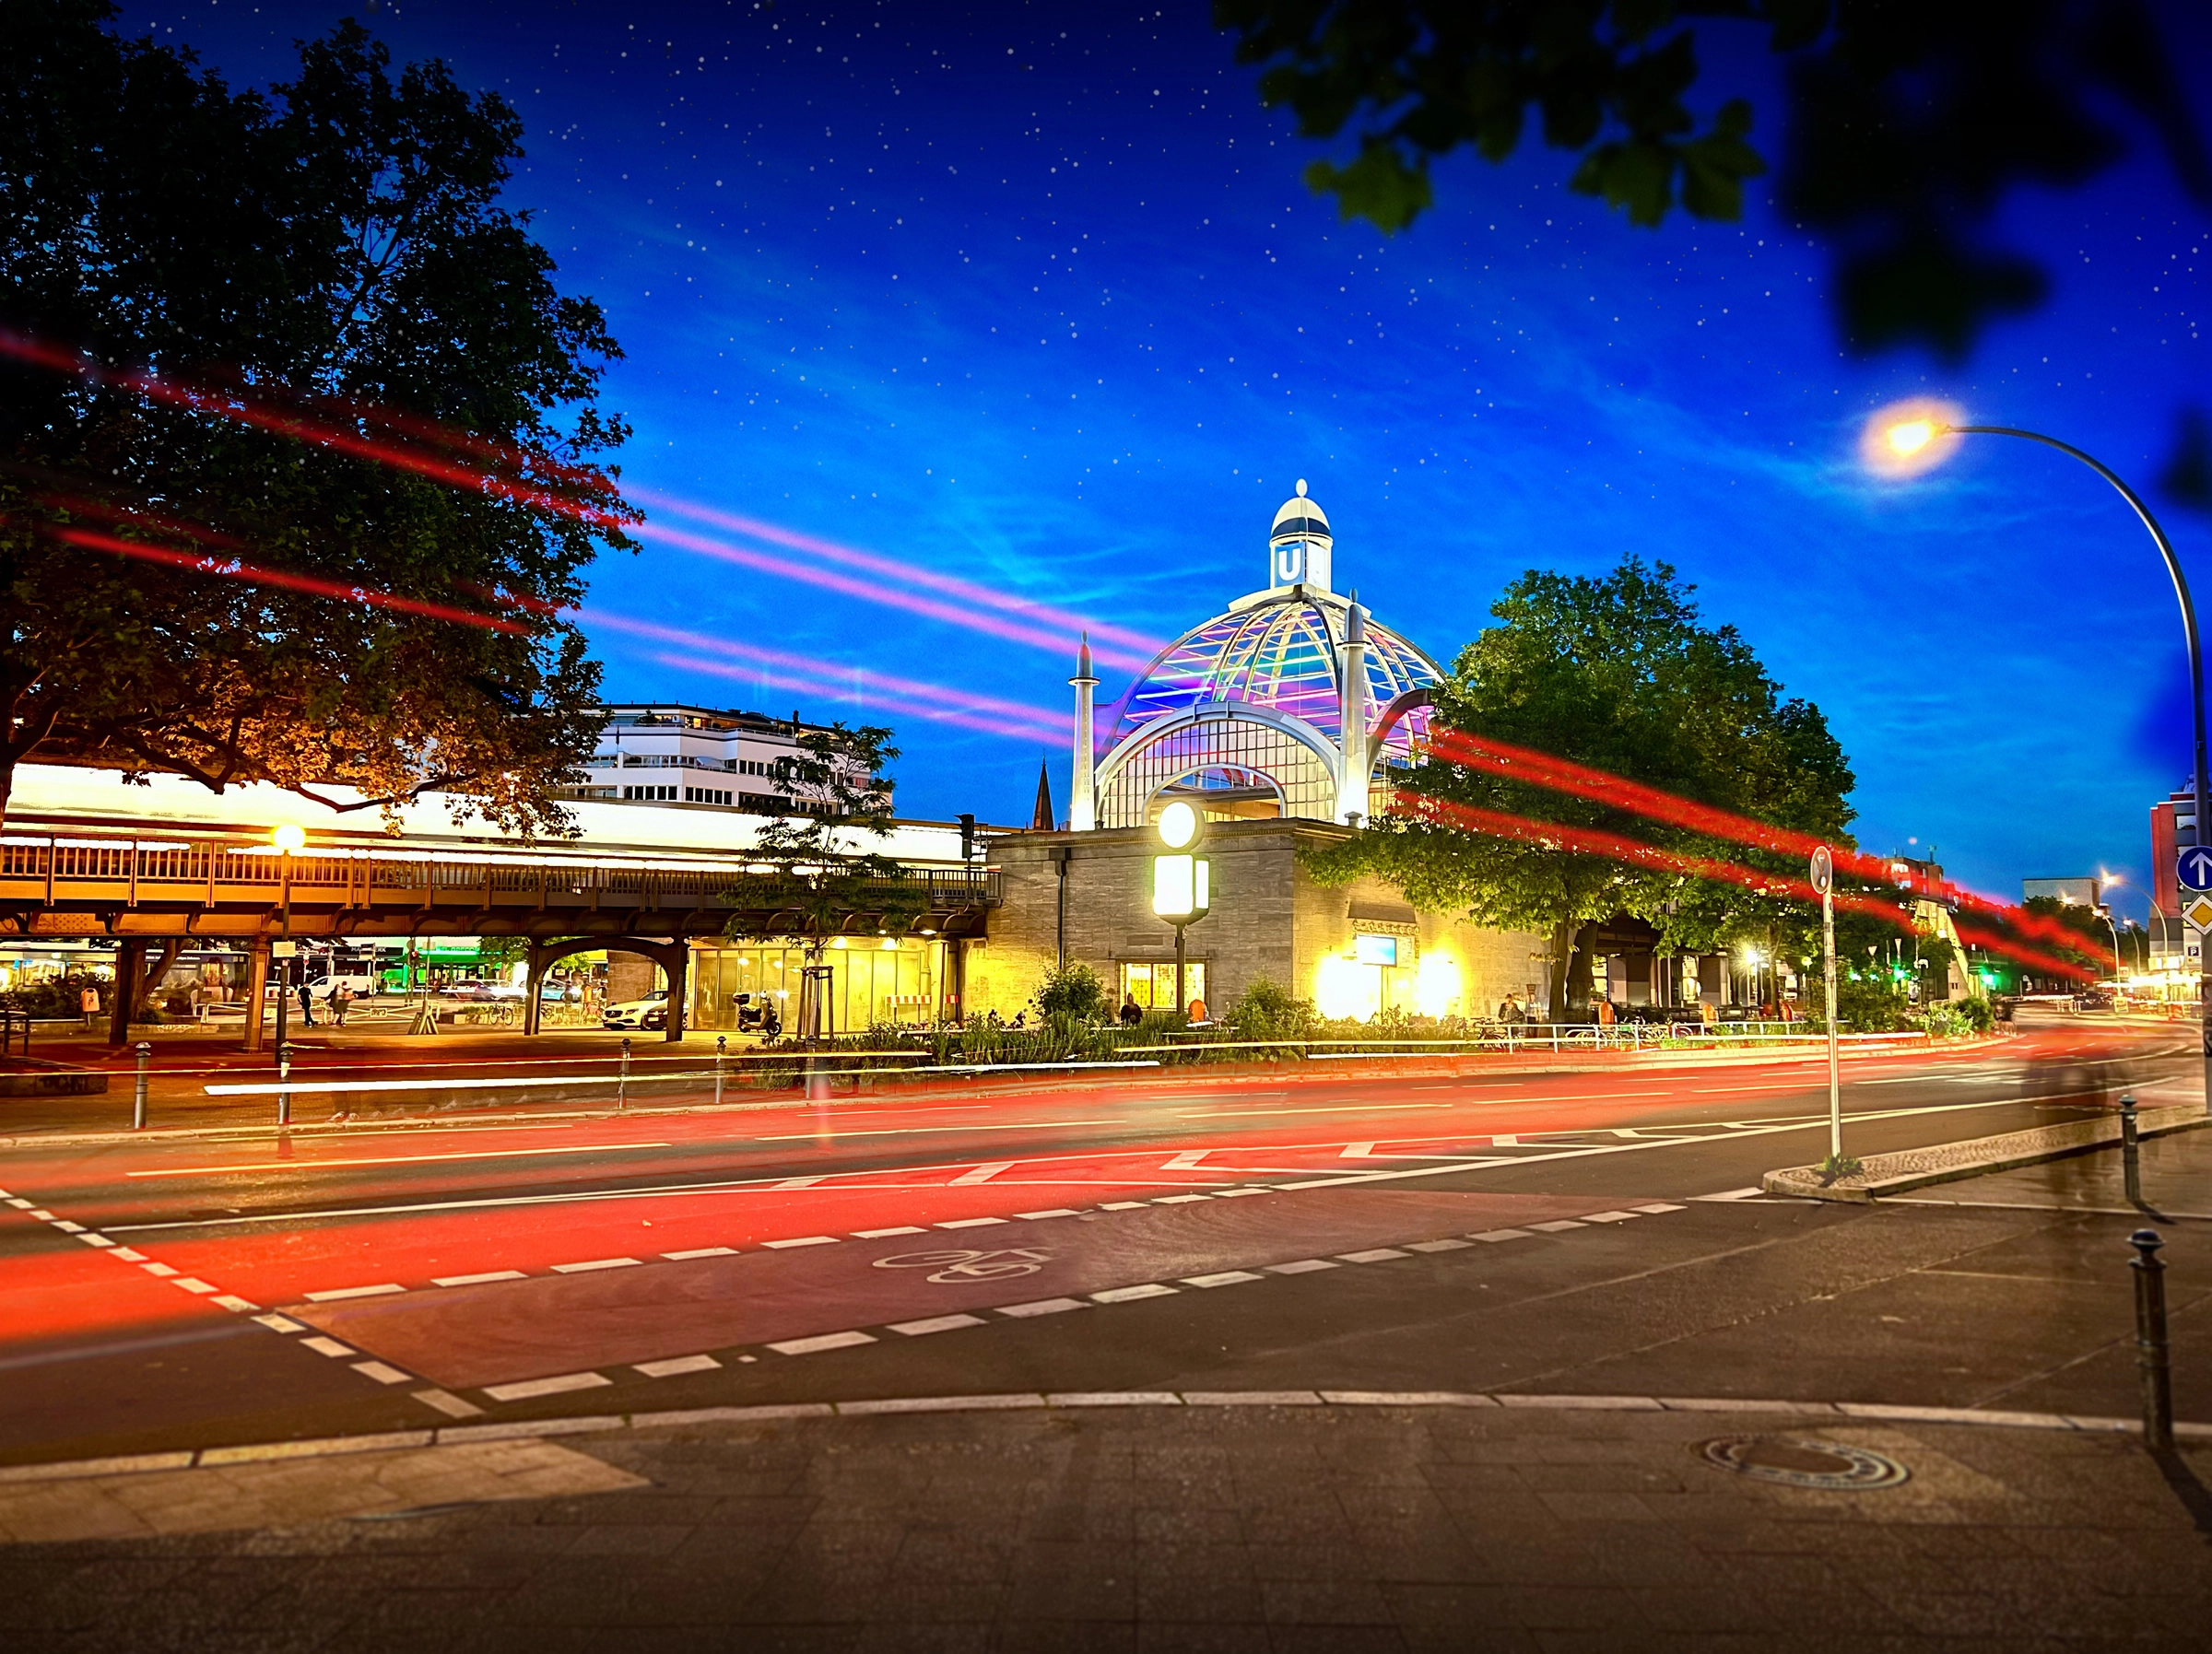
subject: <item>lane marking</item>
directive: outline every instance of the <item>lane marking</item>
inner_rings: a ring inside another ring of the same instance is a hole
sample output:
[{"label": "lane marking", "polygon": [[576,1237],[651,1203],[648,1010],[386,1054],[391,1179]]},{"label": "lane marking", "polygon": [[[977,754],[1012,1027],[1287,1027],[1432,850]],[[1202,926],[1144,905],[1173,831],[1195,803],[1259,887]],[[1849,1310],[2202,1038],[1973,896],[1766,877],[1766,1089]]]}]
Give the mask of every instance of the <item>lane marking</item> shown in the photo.
[{"label": "lane marking", "polygon": [[701,1354],[692,1355],[657,1360],[634,1365],[633,1370],[648,1378],[662,1378],[721,1368],[722,1364],[712,1355]]},{"label": "lane marking", "polygon": [[[1019,1213],[1014,1214],[1017,1219],[1034,1221],[1080,1214],[1078,1209],[1062,1207],[1037,1211]],[[904,1231],[885,1231],[886,1234]]]},{"label": "lane marking", "polygon": [[670,1148],[677,1145],[664,1142],[550,1146],[542,1148],[517,1148],[490,1151],[459,1151],[437,1154],[355,1157],[331,1160],[290,1160],[205,1167],[126,1171],[125,1176],[132,1179],[159,1179],[279,1170],[314,1170],[329,1167],[424,1163],[605,1152],[614,1150]]},{"label": "lane marking", "polygon": [[940,1229],[954,1230],[1006,1224],[1008,1219],[996,1216],[980,1216],[955,1220],[947,1220],[937,1223],[935,1226]]},{"label": "lane marking", "polygon": [[1070,1297],[1056,1297],[1048,1299],[997,1308],[994,1313],[1010,1318],[1034,1318],[1084,1308],[1088,1307],[1082,1300]]},{"label": "lane marking", "polygon": [[1418,1253],[1431,1253],[1465,1249],[1472,1245],[1472,1241],[1453,1238],[1447,1238],[1419,1242],[1408,1243],[1406,1250]]},{"label": "lane marking", "polygon": [[766,1241],[762,1244],[765,1249],[781,1249],[836,1243],[838,1238],[831,1236],[813,1236]]},{"label": "lane marking", "polygon": [[1531,1231],[1516,1228],[1501,1228],[1493,1230],[1471,1234],[1469,1238],[1477,1242],[1499,1243],[1519,1238],[1531,1238]]},{"label": "lane marking", "polygon": [[1180,1151],[1161,1166],[1162,1171],[1193,1170],[1198,1169],[1201,1162],[1211,1150],[1200,1149]]},{"label": "lane marking", "polygon": [[171,1280],[170,1284],[179,1288],[196,1295],[207,1295],[215,1293],[217,1289],[210,1284],[194,1277],[179,1276]]},{"label": "lane marking", "polygon": [[797,1355],[854,1346],[878,1342],[873,1334],[858,1331],[848,1331],[799,1339],[769,1343],[766,1347],[780,1354],[790,1355]]},{"label": "lane marking", "polygon": [[387,1385],[409,1381],[412,1376],[383,1362],[372,1359],[350,1364],[351,1369],[378,1383]]},{"label": "lane marking", "polygon": [[907,1225],[852,1232],[855,1238],[874,1239],[927,1233],[923,1226]]},{"label": "lane marking", "polygon": [[1101,1305],[1135,1301],[1164,1296],[1177,1296],[1177,1288],[1158,1283],[1145,1284],[1095,1292],[1089,1295],[1091,1300]]},{"label": "lane marking", "polygon": [[979,1316],[957,1313],[914,1320],[889,1324],[888,1330],[908,1336],[922,1336],[961,1328],[986,1324]]},{"label": "lane marking", "polygon": [[402,1293],[407,1289],[398,1284],[387,1283],[363,1286],[310,1292],[303,1295],[308,1301],[320,1302],[335,1301]]},{"label": "lane marking", "polygon": [[432,1284],[448,1287],[527,1278],[523,1271],[510,1269],[433,1278]]},{"label": "lane marking", "polygon": [[[862,1137],[959,1132],[1059,1130],[1081,1126],[1129,1125],[1136,1122],[1124,1119],[1057,1121],[928,1126],[906,1128],[875,1128],[841,1131],[832,1126],[829,1134],[839,1139]],[[815,1132],[757,1137],[758,1143],[814,1142],[821,1133]]]},{"label": "lane marking", "polygon": [[631,1257],[612,1258],[550,1265],[552,1273],[565,1274],[597,1272],[629,1267],[641,1266],[641,1261]]},{"label": "lane marking", "polygon": [[350,1347],[328,1337],[318,1335],[299,1340],[300,1345],[328,1357],[335,1358],[354,1355],[357,1352]]},{"label": "lane marking", "polygon": [[466,1418],[481,1416],[485,1410],[441,1389],[431,1388],[413,1392],[414,1399],[453,1418]]},{"label": "lane marking", "polygon": [[669,1261],[689,1261],[712,1257],[738,1255],[738,1249],[723,1246],[713,1246],[661,1253],[661,1258]]},{"label": "lane marking", "polygon": [[1231,1284],[1264,1280],[1264,1275],[1244,1270],[1229,1270],[1182,1279],[1181,1284],[1204,1289],[1209,1289]]},{"label": "lane marking", "polygon": [[952,1179],[948,1186],[966,1186],[984,1183],[999,1174],[1013,1168],[1015,1162],[1002,1162],[980,1165],[972,1170]]},{"label": "lane marking", "polygon": [[1285,1275],[1292,1275],[1338,1268],[1338,1264],[1333,1261],[1315,1258],[1264,1266],[1270,1273]]},{"label": "lane marking", "polygon": [[598,1372],[591,1371],[485,1387],[482,1392],[494,1400],[504,1402],[528,1399],[611,1385],[612,1380]]},{"label": "lane marking", "polygon": [[1384,1247],[1363,1249],[1335,1256],[1339,1261],[1357,1263],[1367,1263],[1406,1257],[1409,1253],[1394,1248]]},{"label": "lane marking", "polygon": [[1575,1220],[1559,1219],[1547,1222],[1532,1224],[1527,1226],[1535,1233],[1559,1233],[1585,1226],[1583,1223]]}]

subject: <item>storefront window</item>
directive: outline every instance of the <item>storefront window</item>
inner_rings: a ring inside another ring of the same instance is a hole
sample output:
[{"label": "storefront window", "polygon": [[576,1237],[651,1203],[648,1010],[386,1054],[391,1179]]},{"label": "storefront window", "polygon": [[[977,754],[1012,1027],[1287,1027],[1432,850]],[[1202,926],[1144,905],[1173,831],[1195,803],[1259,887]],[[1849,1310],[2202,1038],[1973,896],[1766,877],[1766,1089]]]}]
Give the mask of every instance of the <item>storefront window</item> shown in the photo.
[{"label": "storefront window", "polygon": [[[1133,996],[1139,1006],[1146,1009],[1176,1009],[1175,965],[1171,960],[1161,962],[1124,962],[1120,967],[1120,1003]],[[1206,1000],[1206,966],[1201,961],[1187,961],[1185,967],[1186,999]]]},{"label": "storefront window", "polygon": [[[853,937],[824,950],[820,960],[830,970],[824,1021],[828,1031],[839,1035],[860,1032],[876,1024],[926,1026],[937,1018],[937,989],[942,974],[943,944],[935,940],[896,939]],[[796,1030],[805,946],[780,939],[766,944],[750,944],[697,950],[692,957],[695,980],[693,1026],[755,1032],[762,1007],[773,1004],[777,1021],[787,1032]]]}]

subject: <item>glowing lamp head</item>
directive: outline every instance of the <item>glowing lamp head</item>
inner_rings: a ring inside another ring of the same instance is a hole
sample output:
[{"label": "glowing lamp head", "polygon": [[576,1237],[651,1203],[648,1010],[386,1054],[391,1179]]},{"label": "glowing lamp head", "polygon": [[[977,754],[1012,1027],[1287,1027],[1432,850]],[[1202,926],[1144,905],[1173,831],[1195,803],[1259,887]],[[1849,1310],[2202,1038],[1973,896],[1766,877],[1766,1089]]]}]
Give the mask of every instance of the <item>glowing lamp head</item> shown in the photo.
[{"label": "glowing lamp head", "polygon": [[271,837],[274,847],[279,853],[289,854],[297,852],[304,847],[306,837],[304,828],[297,824],[287,823],[276,826],[273,830]]},{"label": "glowing lamp head", "polygon": [[1199,826],[1198,813],[1191,804],[1182,801],[1173,801],[1164,808],[1158,823],[1158,830],[1162,842],[1171,849],[1179,850],[1187,849],[1196,838]]},{"label": "glowing lamp head", "polygon": [[1924,418],[1900,422],[1892,426],[1887,431],[1887,440],[1892,451],[1901,457],[1912,455],[1927,445],[1938,434],[1935,423]]},{"label": "glowing lamp head", "polygon": [[1963,410],[1949,403],[1929,398],[1912,398],[1877,409],[1866,423],[1860,440],[1860,456],[1866,467],[1880,476],[1901,478],[1915,475],[1943,463],[1955,451],[1959,440],[1957,428],[1965,416]]}]

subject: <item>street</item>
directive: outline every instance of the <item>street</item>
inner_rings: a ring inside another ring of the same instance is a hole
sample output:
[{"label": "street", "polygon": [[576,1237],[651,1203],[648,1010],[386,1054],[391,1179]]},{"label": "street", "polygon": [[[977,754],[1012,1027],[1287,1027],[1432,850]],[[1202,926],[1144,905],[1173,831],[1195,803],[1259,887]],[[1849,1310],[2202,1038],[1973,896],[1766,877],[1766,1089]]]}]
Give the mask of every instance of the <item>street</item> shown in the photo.
[{"label": "street", "polygon": [[[1758,1197],[1760,1172],[1826,1152],[1825,1064],[1794,1056],[1648,1057],[1599,1071],[1394,1076],[1323,1062],[979,1088],[936,1082],[808,1102],[792,1094],[702,1109],[703,1097],[655,1097],[630,1109],[426,1114],[288,1132],[228,1127],[149,1138],[88,1132],[16,1141],[0,1225],[0,1369],[8,1373],[0,1455],[17,1463],[382,1430],[707,1406],[1007,1391],[1221,1389],[1529,1390],[1876,1402],[2124,1414],[2133,1412],[2124,1237],[2131,1223],[1962,1196],[1856,1209]],[[1856,1055],[1845,1066],[1846,1147],[1861,1155],[2015,1130],[2101,1109],[2128,1086],[2148,1106],[2194,1097],[2194,1074],[2171,1029],[2059,1023],[1989,1046]],[[2212,1282],[2184,1220],[2172,1234],[2178,1416],[2212,1419],[2212,1352],[2186,1311]]]}]

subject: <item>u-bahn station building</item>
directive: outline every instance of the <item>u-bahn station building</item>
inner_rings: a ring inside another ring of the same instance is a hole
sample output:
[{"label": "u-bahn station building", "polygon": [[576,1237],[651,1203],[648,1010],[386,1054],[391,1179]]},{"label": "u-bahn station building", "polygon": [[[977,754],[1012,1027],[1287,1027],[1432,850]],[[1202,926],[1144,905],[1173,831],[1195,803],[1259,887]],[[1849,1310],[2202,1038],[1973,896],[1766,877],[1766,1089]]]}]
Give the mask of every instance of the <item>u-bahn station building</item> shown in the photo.
[{"label": "u-bahn station building", "polygon": [[[1272,521],[1265,582],[1173,640],[1109,701],[1086,644],[1073,680],[1076,719],[1064,820],[982,831],[966,855],[958,824],[903,820],[877,849],[907,870],[897,923],[860,903],[825,953],[830,1030],[1019,1013],[1056,959],[1088,962],[1120,1003],[1174,1004],[1174,931],[1152,913],[1150,871],[1160,812],[1182,800],[1205,819],[1211,913],[1187,930],[1186,996],[1222,1011],[1256,979],[1268,979],[1333,1016],[1488,1015],[1511,992],[1542,1012],[1547,939],[1416,910],[1397,890],[1372,880],[1324,886],[1301,858],[1387,807],[1393,774],[1421,748],[1441,670],[1430,655],[1335,589],[1331,524],[1302,483]],[[773,795],[775,763],[806,727],[798,721],[666,704],[611,707],[599,751],[571,797],[576,837],[525,845],[453,819],[435,794],[406,805],[394,836],[371,808],[337,815],[266,786],[213,793],[186,779],[35,765],[19,768],[0,850],[0,968],[90,947],[142,969],[172,948],[242,950],[256,980],[275,944],[366,946],[460,937],[521,937],[533,980],[587,949],[606,953],[608,999],[641,997],[659,979],[692,1029],[737,1030],[741,1005],[796,1008],[804,945],[778,933],[772,877],[746,855],[767,815],[805,805]],[[1605,989],[1624,1004],[1728,993],[1719,959],[1685,980],[1624,933]],[[279,855],[272,837],[283,823],[304,830],[304,844]]]}]

